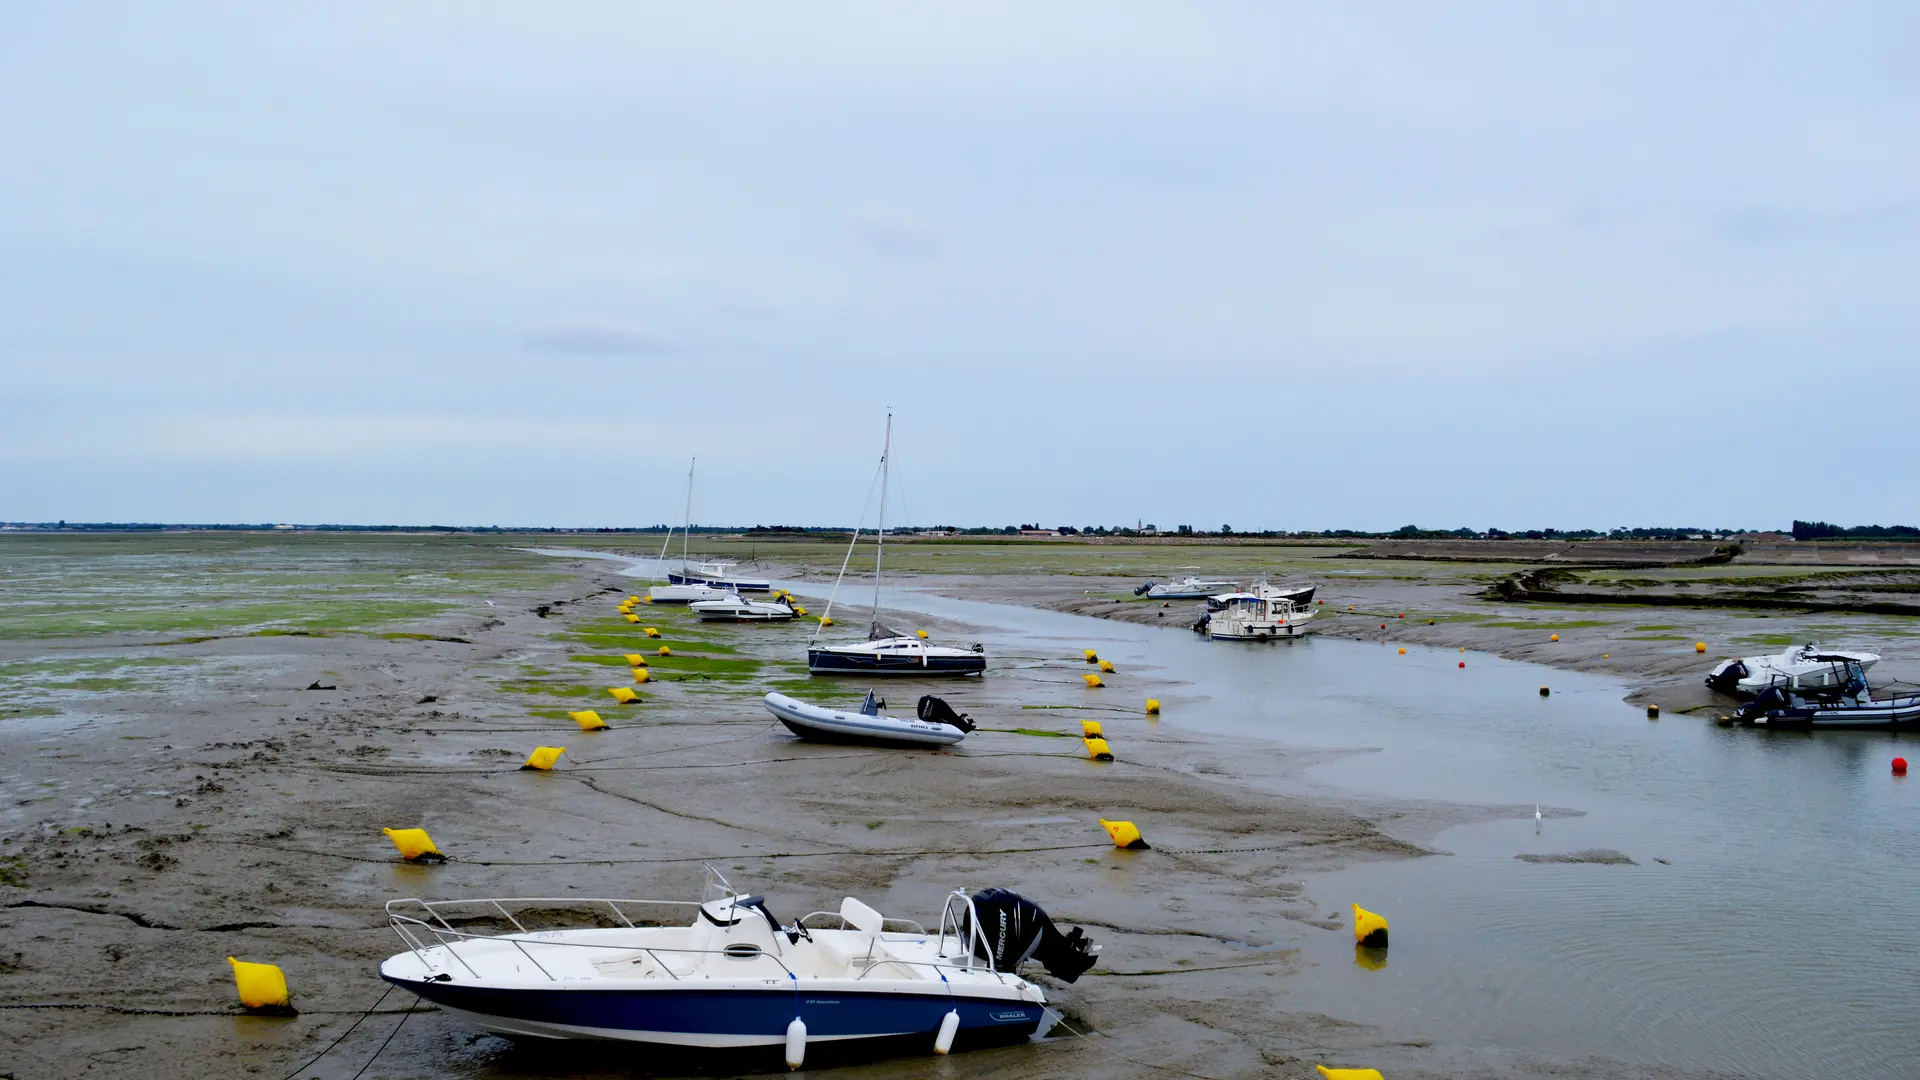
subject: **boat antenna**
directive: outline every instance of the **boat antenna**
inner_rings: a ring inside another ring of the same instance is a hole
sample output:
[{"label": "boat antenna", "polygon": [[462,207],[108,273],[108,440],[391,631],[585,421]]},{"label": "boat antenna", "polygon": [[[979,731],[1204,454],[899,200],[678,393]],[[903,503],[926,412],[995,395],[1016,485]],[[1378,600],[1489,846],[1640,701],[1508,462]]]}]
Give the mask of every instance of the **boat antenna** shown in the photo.
[{"label": "boat antenna", "polygon": [[870,638],[878,635],[880,624],[882,573],[888,481],[888,468],[890,452],[892,414],[890,407],[887,412],[885,436],[880,464],[880,501],[877,528],[875,585]]}]

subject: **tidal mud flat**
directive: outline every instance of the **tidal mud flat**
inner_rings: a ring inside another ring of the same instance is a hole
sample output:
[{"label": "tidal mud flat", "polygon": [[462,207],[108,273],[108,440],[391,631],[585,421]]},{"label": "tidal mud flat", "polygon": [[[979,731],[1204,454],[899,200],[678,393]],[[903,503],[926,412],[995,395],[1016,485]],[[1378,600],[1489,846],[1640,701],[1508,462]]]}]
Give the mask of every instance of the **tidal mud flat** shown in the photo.
[{"label": "tidal mud flat", "polygon": [[[1207,1076],[1309,1075],[1311,1061],[1370,1064],[1396,1077],[1664,1075],[1645,1067],[1428,1041],[1334,1016],[1288,1010],[1274,987],[1312,977],[1301,943],[1345,934],[1346,912],[1312,906],[1301,879],[1367,861],[1420,856],[1439,829],[1503,812],[1496,808],[1299,795],[1294,779],[1326,754],[1148,722],[1137,702],[1178,682],[1170,672],[1124,677],[1106,697],[1089,700],[1077,651],[995,653],[987,679],[883,687],[896,704],[938,692],[982,724],[960,749],[932,754],[799,744],[759,708],[765,689],[855,698],[865,687],[803,675],[804,626],[702,627],[683,611],[643,608],[663,637],[649,640],[611,611],[634,584],[605,561],[544,559],[446,538],[404,547],[273,546],[247,552],[263,579],[224,593],[215,584],[234,554],[94,550],[87,575],[113,575],[106,611],[61,621],[67,550],[4,553],[48,593],[6,614],[0,869],[4,1049],[0,1070],[17,1076],[284,1075],[325,1047],[381,995],[373,965],[401,948],[379,912],[384,900],[409,896],[690,897],[709,861],[789,917],[856,895],[891,915],[926,920],[948,888],[1014,887],[1106,948],[1094,974],[1047,990],[1072,1026],[1098,1032],[935,1062],[931,1057],[868,1064],[859,1075],[1162,1076],[1166,1067]],[[404,1020],[370,1075],[399,1077],[632,1075],[646,1066],[552,1047],[518,1048],[393,997],[315,1068],[315,1075],[351,1075]],[[302,1014],[293,1020],[238,1015],[225,956],[283,966]],[[451,859],[432,867],[400,863],[382,827],[425,827]],[[630,684],[621,655],[664,644],[639,705],[615,706],[605,687]],[[1096,824],[1102,815],[1150,822],[1151,852],[1115,851]],[[1009,574],[975,583],[974,596],[1041,598],[1053,575]],[[1091,763],[1073,738],[1084,715],[1104,721],[1120,760]],[[538,744],[568,747],[557,772],[520,772],[518,763]],[[992,641],[991,628],[916,618],[937,635]],[[291,576],[286,610],[255,609],[272,576]],[[594,707],[614,726],[583,735],[564,714]],[[193,626],[166,625],[165,611],[201,611]],[[142,580],[157,560],[179,578]]]}]

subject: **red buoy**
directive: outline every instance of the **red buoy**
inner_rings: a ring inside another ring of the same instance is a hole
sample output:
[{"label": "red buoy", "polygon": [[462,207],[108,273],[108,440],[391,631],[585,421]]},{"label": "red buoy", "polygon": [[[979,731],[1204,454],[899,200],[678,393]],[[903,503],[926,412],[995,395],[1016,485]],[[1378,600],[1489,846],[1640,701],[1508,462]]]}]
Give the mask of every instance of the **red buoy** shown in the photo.
[{"label": "red buoy", "polygon": [[1464,669],[1466,665],[1464,661],[1460,661],[1458,667]]},{"label": "red buoy", "polygon": [[1892,772],[1897,775],[1905,775],[1908,768],[1907,760],[1903,757],[1895,757],[1892,762]]},{"label": "red buoy", "polygon": [[1385,628],[1386,630],[1386,625],[1387,624],[1384,623],[1380,624],[1380,629],[1384,630]]}]

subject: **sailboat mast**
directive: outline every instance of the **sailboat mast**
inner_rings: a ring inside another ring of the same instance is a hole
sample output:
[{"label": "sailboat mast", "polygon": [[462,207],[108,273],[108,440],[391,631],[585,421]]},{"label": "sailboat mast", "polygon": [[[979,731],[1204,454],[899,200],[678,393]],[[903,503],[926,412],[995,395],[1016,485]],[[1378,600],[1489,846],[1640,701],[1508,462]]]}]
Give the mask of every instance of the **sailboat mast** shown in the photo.
[{"label": "sailboat mast", "polygon": [[881,494],[877,530],[875,587],[873,607],[873,630],[877,632],[880,610],[882,565],[885,531],[885,517],[887,497],[892,415],[890,409],[887,414],[885,438],[881,463]]},{"label": "sailboat mast", "polygon": [[695,466],[697,462],[697,456],[690,460],[686,497],[685,520],[683,527],[683,573],[687,569],[688,561],[688,550],[691,516],[691,504]]}]

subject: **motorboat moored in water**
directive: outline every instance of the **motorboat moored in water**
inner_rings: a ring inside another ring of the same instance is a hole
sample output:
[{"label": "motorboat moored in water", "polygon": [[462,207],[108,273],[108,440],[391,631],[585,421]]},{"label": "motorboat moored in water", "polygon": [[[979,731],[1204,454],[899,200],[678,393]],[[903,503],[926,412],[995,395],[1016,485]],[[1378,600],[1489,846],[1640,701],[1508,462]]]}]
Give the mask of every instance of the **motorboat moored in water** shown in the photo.
[{"label": "motorboat moored in water", "polygon": [[1287,601],[1301,608],[1308,608],[1312,603],[1317,586],[1311,584],[1275,586],[1262,579],[1251,585],[1244,593],[1238,590],[1207,596],[1208,612],[1220,610],[1230,599],[1249,594],[1269,600]]},{"label": "motorboat moored in water", "polygon": [[1242,592],[1209,597],[1209,611],[1201,615],[1193,628],[1215,640],[1268,640],[1297,637],[1304,634],[1306,624],[1316,612],[1286,599],[1274,599],[1255,593]]},{"label": "motorboat moored in water", "polygon": [[1854,659],[1837,657],[1830,661],[1831,676],[1814,683],[1807,674],[1778,679],[1741,707],[1733,717],[1736,722],[1755,727],[1800,730],[1896,729],[1920,727],[1920,695],[1874,700],[1865,672],[1865,665]]},{"label": "motorboat moored in water", "polygon": [[690,604],[690,610],[704,621],[722,621],[743,622],[791,620],[797,614],[790,602],[784,599],[762,600],[747,600],[736,594],[727,594],[724,599],[696,601]]},{"label": "motorboat moored in water", "polygon": [[1224,592],[1238,591],[1238,581],[1219,579],[1206,579],[1195,576],[1189,576],[1182,580],[1163,583],[1148,581],[1134,590],[1135,596],[1144,596],[1148,599],[1197,599]]},{"label": "motorboat moored in water", "polygon": [[869,689],[857,714],[818,706],[776,692],[765,695],[764,706],[790,730],[802,738],[813,741],[881,745],[944,746],[955,744],[976,728],[968,716],[956,712],[942,699],[929,695],[921,697],[914,718],[893,717],[884,713],[885,704]]},{"label": "motorboat moored in water", "polygon": [[[452,1019],[512,1038],[617,1040],[683,1050],[765,1052],[784,1046],[787,1065],[798,1069],[815,1043],[872,1044],[886,1039],[932,1051],[1020,1042],[1036,1032],[1047,1003],[1043,990],[1016,973],[1030,959],[1070,983],[1095,964],[1098,951],[1077,927],[1063,934],[1037,904],[1003,889],[950,893],[933,934],[914,923],[889,919],[854,898],[844,899],[837,913],[815,912],[783,926],[760,897],[739,894],[710,866],[708,891],[700,903],[603,899],[395,900],[386,905],[389,922],[408,948],[379,965],[381,978],[443,1008]],[[529,929],[534,911],[547,918],[566,908],[581,908],[582,927]],[[512,930],[490,935],[463,929],[483,919]],[[678,925],[656,924],[677,914]]]},{"label": "motorboat moored in water", "polygon": [[1843,686],[1847,677],[1842,665],[1856,662],[1863,673],[1879,661],[1880,655],[1874,653],[1822,649],[1812,642],[1790,647],[1777,654],[1726,660],[1715,666],[1704,680],[1714,690],[1748,698],[1776,684],[1791,683],[1790,689],[1811,690]]},{"label": "motorboat moored in water", "polygon": [[732,573],[732,569],[737,563],[721,561],[705,561],[683,566],[677,571],[669,571],[668,582],[675,585],[703,585],[734,592],[770,592],[774,588],[770,580],[745,578]]}]

